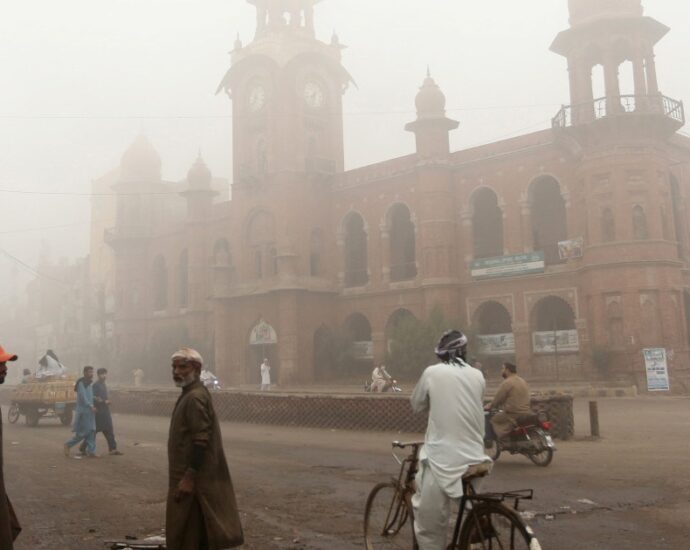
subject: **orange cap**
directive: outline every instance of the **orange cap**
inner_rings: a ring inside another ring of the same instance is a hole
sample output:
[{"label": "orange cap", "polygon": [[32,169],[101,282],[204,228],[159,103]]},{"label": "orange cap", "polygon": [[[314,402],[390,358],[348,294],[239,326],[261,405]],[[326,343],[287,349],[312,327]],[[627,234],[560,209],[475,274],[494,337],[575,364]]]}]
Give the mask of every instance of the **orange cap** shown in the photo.
[{"label": "orange cap", "polygon": [[16,354],[11,354],[5,351],[4,346],[3,348],[0,344],[0,363],[2,363],[10,361],[16,361],[18,357]]}]

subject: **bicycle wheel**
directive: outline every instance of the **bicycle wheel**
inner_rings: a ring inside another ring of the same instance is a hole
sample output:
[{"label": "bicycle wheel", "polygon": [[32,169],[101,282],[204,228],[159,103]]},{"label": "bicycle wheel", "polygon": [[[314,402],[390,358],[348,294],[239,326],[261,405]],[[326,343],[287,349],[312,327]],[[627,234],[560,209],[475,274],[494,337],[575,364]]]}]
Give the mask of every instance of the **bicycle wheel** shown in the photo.
[{"label": "bicycle wheel", "polygon": [[13,424],[17,422],[19,418],[20,414],[18,405],[14,404],[12,404],[8,412],[8,418],[9,422]]},{"label": "bicycle wheel", "polygon": [[[366,505],[364,523],[364,530],[365,546],[367,550],[386,549],[406,549],[412,548],[414,539],[412,515],[407,502],[404,497],[400,495],[400,491],[396,483],[390,482],[377,484],[369,494]],[[403,527],[409,523],[409,528]]]},{"label": "bicycle wheel", "polygon": [[529,528],[515,511],[498,502],[484,502],[475,505],[473,509],[469,510],[459,535],[459,542],[455,545],[449,547],[456,550],[534,550],[540,548],[539,544]]},{"label": "bicycle wheel", "polygon": [[552,461],[554,453],[552,448],[547,446],[545,434],[541,430],[537,430],[532,433],[532,436],[538,438],[539,440],[538,444],[540,448],[538,452],[532,453],[528,455],[530,460],[537,466],[545,467],[549,466]]}]

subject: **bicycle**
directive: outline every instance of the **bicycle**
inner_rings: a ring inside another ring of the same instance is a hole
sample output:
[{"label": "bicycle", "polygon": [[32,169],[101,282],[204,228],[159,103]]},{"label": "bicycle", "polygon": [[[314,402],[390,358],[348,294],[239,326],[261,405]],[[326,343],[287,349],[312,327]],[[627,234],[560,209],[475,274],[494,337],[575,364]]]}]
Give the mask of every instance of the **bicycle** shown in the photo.
[{"label": "bicycle", "polygon": [[[540,550],[540,546],[532,531],[524,522],[518,512],[520,501],[533,499],[532,489],[499,493],[475,493],[471,481],[487,474],[490,469],[482,465],[470,469],[463,479],[464,489],[455,523],[448,527],[452,533],[447,550]],[[376,485],[368,496],[365,510],[364,527],[365,546],[367,550],[406,548],[418,549],[414,531],[411,499],[416,490],[414,480],[418,467],[418,454],[423,442],[401,443],[395,440],[392,444],[394,458],[401,465],[398,477]],[[401,460],[396,454],[395,450],[411,448],[410,454]],[[411,538],[402,534],[409,520]],[[513,501],[513,509],[506,506],[504,501]]]}]

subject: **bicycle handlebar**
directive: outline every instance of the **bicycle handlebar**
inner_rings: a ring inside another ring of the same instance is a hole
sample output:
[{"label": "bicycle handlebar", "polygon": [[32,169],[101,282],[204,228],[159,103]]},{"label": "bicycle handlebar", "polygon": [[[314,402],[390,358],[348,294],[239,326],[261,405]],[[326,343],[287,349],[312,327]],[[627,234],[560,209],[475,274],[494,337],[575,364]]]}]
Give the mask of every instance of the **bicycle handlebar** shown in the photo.
[{"label": "bicycle handlebar", "polygon": [[414,447],[419,447],[423,445],[424,443],[423,441],[409,442],[405,442],[393,441],[392,443],[392,447],[394,448],[398,448],[402,449],[413,446]]}]

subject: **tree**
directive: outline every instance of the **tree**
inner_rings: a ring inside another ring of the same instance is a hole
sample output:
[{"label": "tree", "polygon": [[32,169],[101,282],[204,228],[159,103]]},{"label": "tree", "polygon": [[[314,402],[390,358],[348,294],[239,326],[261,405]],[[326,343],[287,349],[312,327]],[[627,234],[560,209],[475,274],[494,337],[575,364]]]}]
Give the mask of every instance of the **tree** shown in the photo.
[{"label": "tree", "polygon": [[441,308],[436,305],[426,320],[419,320],[410,316],[403,318],[394,328],[390,336],[389,349],[387,360],[390,372],[415,378],[419,376],[426,367],[439,361],[434,353],[434,349],[441,335],[447,330],[459,327],[460,323],[454,320],[446,320]]}]

